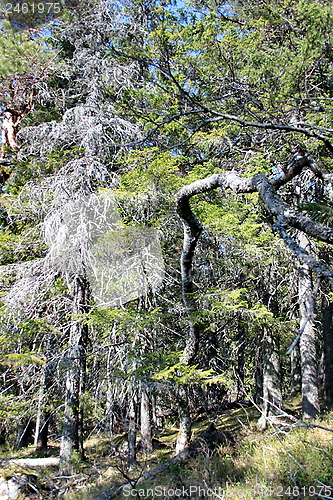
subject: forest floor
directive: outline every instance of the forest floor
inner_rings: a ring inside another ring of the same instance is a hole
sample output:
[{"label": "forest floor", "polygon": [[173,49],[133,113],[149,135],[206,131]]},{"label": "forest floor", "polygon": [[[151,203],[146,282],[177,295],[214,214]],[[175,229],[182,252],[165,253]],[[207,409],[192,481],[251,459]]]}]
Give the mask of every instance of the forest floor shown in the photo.
[{"label": "forest floor", "polygon": [[[106,436],[94,436],[85,442],[86,461],[73,464],[73,474],[68,477],[60,477],[57,465],[38,467],[9,462],[8,460],[37,457],[31,448],[0,455],[0,476],[8,478],[23,474],[27,479],[27,493],[19,498],[39,499],[88,500],[101,499],[105,491],[105,499],[114,498],[118,499],[133,498],[172,500],[192,499],[255,500],[285,499],[310,500],[333,497],[333,411],[327,412],[310,425],[305,425],[298,417],[300,410],[299,400],[286,400],[285,409],[293,417],[279,419],[278,423],[273,423],[263,432],[257,430],[256,423],[260,412],[254,407],[241,407],[222,411],[214,410],[214,414],[197,413],[192,434],[197,437],[212,420],[218,430],[233,434],[235,444],[219,445],[214,452],[203,446],[199,453],[185,464],[177,463],[169,467],[167,472],[156,476],[153,480],[139,482],[135,488],[127,485],[117,497],[110,494],[119,485],[126,483],[166,461],[173,455],[178,431],[175,418],[168,421],[164,429],[155,433],[155,450],[149,457],[138,452],[137,465],[129,467],[124,453],[125,435],[119,435],[115,441],[119,451],[115,452]],[[59,455],[59,445],[53,443],[48,454],[49,458]]]}]

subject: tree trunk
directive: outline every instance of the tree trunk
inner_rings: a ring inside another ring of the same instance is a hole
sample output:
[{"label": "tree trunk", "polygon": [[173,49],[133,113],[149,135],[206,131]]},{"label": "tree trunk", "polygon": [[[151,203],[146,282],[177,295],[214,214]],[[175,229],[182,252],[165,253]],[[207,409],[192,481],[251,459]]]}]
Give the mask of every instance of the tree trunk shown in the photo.
[{"label": "tree trunk", "polygon": [[45,392],[44,386],[40,391],[40,396],[39,398],[37,411],[34,441],[34,445],[35,451],[47,450],[48,446],[48,434],[49,426],[50,412],[45,410],[45,400],[47,396],[47,392]]},{"label": "tree trunk", "polygon": [[36,422],[34,442],[35,451],[46,450],[48,446],[48,434],[50,418],[51,414],[48,409],[48,396],[50,388],[52,384],[53,372],[53,367],[51,362],[44,364],[41,382],[39,398],[36,418]]},{"label": "tree trunk", "polygon": [[67,365],[66,386],[64,420],[60,452],[60,461],[62,473],[66,474],[71,472],[71,462],[74,452],[78,452],[79,457],[82,459],[84,455],[83,450],[83,410],[81,401],[81,397],[84,392],[86,368],[86,349],[88,333],[86,324],[76,319],[75,315],[87,312],[88,296],[87,284],[85,278],[81,276],[76,276],[74,282],[74,292],[72,313],[74,317],[70,329],[69,346],[66,359]]},{"label": "tree trunk", "polygon": [[255,387],[254,400],[257,405],[261,405],[263,396],[263,381],[262,350],[262,344],[263,340],[261,335],[257,335],[255,340],[256,344],[255,349],[255,371],[254,375],[255,383]]},{"label": "tree trunk", "polygon": [[129,411],[128,409],[129,414],[128,437],[128,460],[131,465],[136,464],[136,436],[137,424],[136,426],[137,418],[137,400],[136,402],[137,395],[136,384],[133,379],[132,384],[129,405]]},{"label": "tree trunk", "polygon": [[237,330],[237,336],[236,340],[238,345],[237,350],[237,364],[236,368],[237,382],[237,400],[243,399],[245,396],[244,384],[245,380],[245,359],[244,355],[245,337],[245,333],[246,335],[244,324],[239,320]]},{"label": "tree trunk", "polygon": [[263,430],[267,427],[268,419],[280,414],[279,413],[282,406],[281,374],[279,354],[275,339],[271,331],[267,330],[264,336],[262,348],[263,383],[262,415],[258,422],[258,427]]},{"label": "tree trunk", "polygon": [[25,419],[20,422],[20,423],[18,427],[18,432],[17,437],[16,448],[19,449],[26,447],[30,444],[33,443],[33,423],[31,419]]},{"label": "tree trunk", "polygon": [[151,420],[150,411],[150,404],[148,388],[147,384],[143,382],[141,384],[141,412],[140,410],[141,418],[141,436],[143,452],[146,454],[152,453],[153,449],[152,436]]},{"label": "tree trunk", "polygon": [[[303,420],[309,420],[319,414],[320,410],[318,390],[317,365],[316,332],[313,318],[314,310],[314,302],[312,280],[311,271],[309,267],[306,263],[299,264],[299,295],[300,327],[303,331],[299,344],[301,360],[302,384],[302,400]],[[308,236],[300,232],[299,239],[299,243],[300,247],[308,251],[310,250],[310,242]]]},{"label": "tree trunk", "polygon": [[20,146],[16,136],[17,136],[17,130],[19,123],[21,119],[21,115],[15,111],[7,109],[3,114],[2,131],[2,141],[1,158],[5,155],[6,148],[9,148],[13,150],[17,150]]},{"label": "tree trunk", "polygon": [[114,382],[112,376],[112,363],[111,361],[113,353],[113,348],[109,347],[108,351],[107,366],[107,381],[106,404],[106,411],[107,425],[109,433],[110,439],[112,439],[114,431],[114,405],[115,401],[114,394]]},{"label": "tree trunk", "polygon": [[301,393],[302,383],[301,367],[300,358],[300,353],[299,344],[297,344],[294,348],[291,353],[291,396],[296,396],[296,395]]},{"label": "tree trunk", "polygon": [[324,361],[323,359],[324,369],[324,396],[325,404],[329,407],[333,407],[333,326],[332,322],[333,316],[333,304],[328,298],[324,297],[322,303],[322,317],[323,339]]},{"label": "tree trunk", "polygon": [[189,446],[190,441],[191,437],[191,430],[192,424],[190,415],[188,398],[185,386],[181,385],[177,391],[177,398],[180,429],[177,440],[176,447],[176,453],[179,453]]}]

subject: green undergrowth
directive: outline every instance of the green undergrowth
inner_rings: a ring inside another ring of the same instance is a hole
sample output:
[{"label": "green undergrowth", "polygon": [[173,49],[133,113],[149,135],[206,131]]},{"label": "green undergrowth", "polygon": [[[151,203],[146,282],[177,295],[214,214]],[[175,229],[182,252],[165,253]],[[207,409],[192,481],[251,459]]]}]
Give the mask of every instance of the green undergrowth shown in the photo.
[{"label": "green undergrowth", "polygon": [[[216,419],[215,423],[219,430],[232,432],[236,439],[236,446],[220,446],[213,454],[204,447],[200,454],[185,465],[176,464],[170,467],[168,474],[157,476],[154,480],[139,483],[136,490],[128,487],[116,497],[118,500],[127,498],[174,499],[192,498],[197,499],[220,498],[233,500],[262,499],[279,499],[301,498],[309,500],[324,497],[333,497],[333,459],[333,413],[331,412],[307,426],[300,421],[285,421],[268,428],[265,432],[258,431],[256,425],[259,414],[255,407],[227,411]],[[207,420],[195,424],[195,434],[199,433],[209,424]],[[298,401],[291,401],[286,408],[295,414],[299,409]],[[109,484],[103,487],[108,490],[116,484]],[[152,468],[157,455],[148,468]],[[163,441],[163,432],[159,440]],[[133,471],[132,478],[137,471]]]},{"label": "green undergrowth", "polygon": [[[280,421],[278,425],[270,426],[264,433],[257,430],[256,423],[260,414],[255,407],[247,407],[230,410],[214,416],[215,426],[221,431],[227,431],[235,437],[235,445],[218,446],[214,453],[203,446],[198,455],[186,464],[173,464],[166,473],[158,475],[153,480],[139,483],[135,490],[128,485],[116,499],[134,498],[180,500],[185,499],[201,499],[260,500],[301,498],[305,500],[310,500],[333,496],[333,456],[333,412],[329,412],[309,425],[305,425],[298,418],[300,408],[298,399],[286,402],[286,409],[296,416],[292,419]],[[153,469],[173,456],[178,430],[173,421],[168,426],[154,435],[154,452],[148,457],[139,452],[137,466],[128,467],[123,446],[127,440],[125,434],[118,435],[111,446],[108,437],[94,436],[85,443],[86,460],[82,463],[77,462],[71,478],[60,478],[57,470],[53,468],[36,471],[41,483],[51,486],[48,490],[35,497],[30,494],[29,498],[62,498],[66,500],[91,500],[104,491],[109,491],[124,483],[141,475],[144,471]],[[194,438],[204,430],[212,419],[205,418],[201,415],[194,423],[193,430]],[[112,446],[116,443],[119,451],[114,455]],[[52,484],[56,485],[58,489],[52,489]]]}]

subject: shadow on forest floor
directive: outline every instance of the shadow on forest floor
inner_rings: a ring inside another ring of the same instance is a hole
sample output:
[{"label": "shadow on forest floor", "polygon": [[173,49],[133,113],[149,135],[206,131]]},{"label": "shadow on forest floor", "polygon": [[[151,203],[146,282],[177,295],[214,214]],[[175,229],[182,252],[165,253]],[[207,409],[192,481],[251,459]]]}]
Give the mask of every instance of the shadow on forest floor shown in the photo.
[{"label": "shadow on forest floor", "polygon": [[[293,499],[298,491],[304,500],[318,498],[322,495],[333,497],[333,444],[332,440],[333,412],[329,412],[316,421],[314,426],[304,426],[301,421],[290,423],[279,422],[279,426],[271,426],[264,432],[257,431],[256,422],[261,414],[253,405],[216,412],[212,415],[199,415],[193,426],[194,437],[201,433],[213,419],[219,431],[232,433],[236,445],[219,445],[214,453],[204,447],[201,453],[185,464],[174,464],[168,472],[148,482],[141,482],[137,492],[128,491],[118,495],[117,499],[140,498],[176,500],[201,498],[230,500]],[[60,478],[57,468],[29,469],[31,474],[35,475],[42,486],[38,493],[30,492],[28,499],[92,500],[103,491],[110,491],[118,485],[127,482],[129,478],[134,478],[166,461],[173,455],[178,432],[175,422],[171,421],[164,429],[155,432],[153,453],[145,457],[139,450],[137,465],[129,467],[126,458],[126,434],[121,434],[114,439],[118,444],[117,452],[106,436],[94,436],[85,442],[86,461],[74,463],[74,473],[70,478]],[[285,401],[286,410],[296,417],[300,410],[300,400],[291,398]],[[31,448],[15,452],[16,458],[37,456]],[[58,452],[58,446],[53,445],[47,456],[55,456]]]}]

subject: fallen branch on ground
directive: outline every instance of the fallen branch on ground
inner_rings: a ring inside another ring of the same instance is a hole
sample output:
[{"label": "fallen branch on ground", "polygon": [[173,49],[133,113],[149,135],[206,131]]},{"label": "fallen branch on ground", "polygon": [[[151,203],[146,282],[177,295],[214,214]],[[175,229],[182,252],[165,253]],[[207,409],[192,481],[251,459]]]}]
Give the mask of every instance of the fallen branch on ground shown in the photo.
[{"label": "fallen branch on ground", "polygon": [[185,449],[164,463],[149,471],[147,471],[140,476],[109,491],[104,492],[92,499],[93,500],[112,500],[122,492],[125,487],[135,489],[141,482],[151,480],[158,476],[169,472],[170,465],[179,464],[184,464],[197,455],[204,449],[212,450],[219,445],[234,445],[234,440],[232,436],[229,432],[223,432],[216,429],[214,423],[210,423],[208,427]]}]

